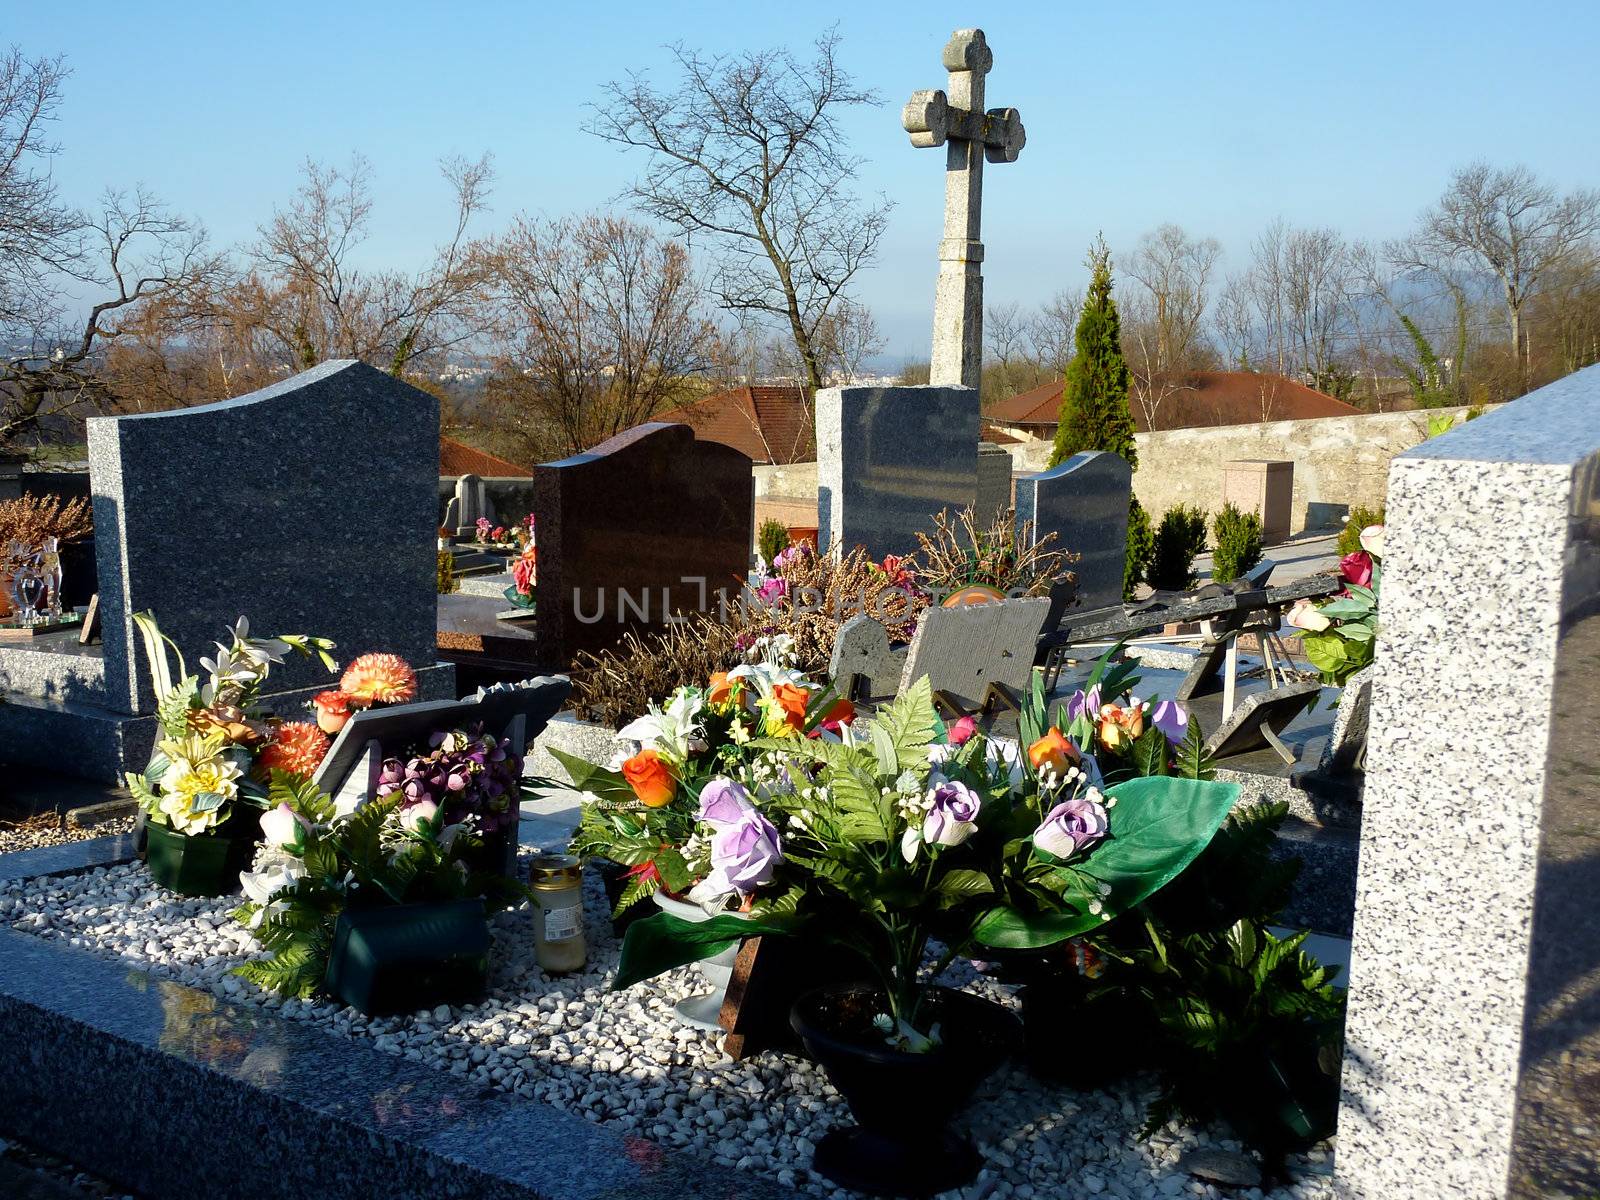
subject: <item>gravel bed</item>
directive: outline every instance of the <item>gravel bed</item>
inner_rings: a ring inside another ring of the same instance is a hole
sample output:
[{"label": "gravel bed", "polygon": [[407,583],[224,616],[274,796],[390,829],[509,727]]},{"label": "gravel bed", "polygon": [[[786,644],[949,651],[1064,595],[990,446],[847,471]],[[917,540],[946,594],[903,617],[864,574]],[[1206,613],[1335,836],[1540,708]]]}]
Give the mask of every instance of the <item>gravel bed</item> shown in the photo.
[{"label": "gravel bed", "polygon": [[[819,1069],[804,1060],[769,1054],[735,1064],[721,1056],[721,1036],[686,1028],[673,1015],[672,1004],[706,988],[690,967],[618,994],[607,989],[617,952],[598,878],[588,877],[585,903],[591,963],[583,973],[554,978],[543,975],[534,958],[530,911],[525,905],[493,919],[496,948],[489,998],[477,1005],[375,1020],[329,1002],[280,1001],[227,972],[256,951],[252,937],[227,916],[239,899],[188,900],[165,893],[136,862],[75,876],[13,882],[0,887],[0,924],[122,959],[220,996],[367,1041],[378,1049],[537,1100],[740,1170],[758,1171],[807,1196],[849,1197],[807,1169],[815,1141],[849,1115]],[[1321,1200],[1332,1195],[1330,1154],[1323,1147],[1290,1162],[1295,1183],[1274,1190],[1219,1190],[1178,1168],[1179,1155],[1193,1148],[1240,1149],[1220,1132],[1169,1125],[1147,1142],[1137,1135],[1154,1085],[1140,1078],[1100,1092],[1077,1092],[1040,1083],[1014,1065],[995,1072],[960,1121],[982,1148],[989,1165],[963,1198],[1093,1196],[1126,1198],[1223,1197]],[[951,981],[1012,1006],[1010,990],[961,966],[952,971]]]},{"label": "gravel bed", "polygon": [[133,816],[106,821],[88,826],[67,826],[59,814],[51,812],[38,815],[20,822],[0,821],[0,854],[64,844],[72,842],[131,832],[136,821]]}]

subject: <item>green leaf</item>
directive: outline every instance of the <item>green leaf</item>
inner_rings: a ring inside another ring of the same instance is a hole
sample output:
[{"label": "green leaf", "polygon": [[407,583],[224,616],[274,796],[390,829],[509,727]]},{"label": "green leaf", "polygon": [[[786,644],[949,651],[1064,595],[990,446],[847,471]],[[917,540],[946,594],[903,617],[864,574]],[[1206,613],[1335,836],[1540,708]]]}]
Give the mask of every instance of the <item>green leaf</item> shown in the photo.
[{"label": "green leaf", "polygon": [[1176,774],[1180,777],[1199,780],[1211,780],[1214,776],[1214,759],[1206,752],[1204,734],[1200,721],[1191,713],[1184,740],[1178,749],[1176,757]]},{"label": "green leaf", "polygon": [[190,732],[187,717],[190,710],[200,707],[198,693],[200,680],[195,676],[185,676],[172,689],[157,705],[158,720],[168,737],[181,738]]},{"label": "green leaf", "polygon": [[1345,664],[1347,657],[1344,639],[1335,634],[1302,634],[1301,642],[1307,658],[1317,669],[1326,675],[1335,675]]},{"label": "green leaf", "polygon": [[758,918],[723,915],[701,922],[686,921],[665,911],[630,924],[625,935],[617,972],[612,984],[613,990],[619,990],[674,968],[712,957],[749,936],[790,933],[797,924],[796,919],[773,916]]},{"label": "green leaf", "polygon": [[1372,629],[1364,624],[1354,623],[1346,623],[1338,627],[1338,633],[1347,640],[1364,643],[1372,641],[1374,634]]},{"label": "green leaf", "polygon": [[1132,745],[1131,761],[1135,774],[1142,777],[1165,774],[1169,757],[1169,745],[1163,732],[1151,724]]},{"label": "green leaf", "polygon": [[1096,929],[1104,923],[1102,916],[1083,912],[1025,913],[1003,905],[990,910],[976,923],[974,935],[976,943],[993,948],[1023,950],[1045,948]]},{"label": "green leaf", "polygon": [[1320,612],[1327,617],[1341,620],[1366,616],[1373,611],[1373,605],[1369,602],[1350,599],[1328,602],[1320,607]]},{"label": "green leaf", "polygon": [[976,870],[963,868],[950,870],[944,874],[934,889],[936,894],[958,901],[993,893],[994,889],[992,882],[986,873]]}]

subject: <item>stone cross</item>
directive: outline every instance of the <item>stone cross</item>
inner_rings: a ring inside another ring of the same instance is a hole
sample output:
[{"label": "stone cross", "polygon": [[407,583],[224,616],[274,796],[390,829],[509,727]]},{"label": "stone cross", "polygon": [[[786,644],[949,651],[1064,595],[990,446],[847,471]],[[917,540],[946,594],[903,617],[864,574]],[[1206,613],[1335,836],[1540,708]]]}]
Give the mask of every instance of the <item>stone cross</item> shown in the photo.
[{"label": "stone cross", "polygon": [[985,77],[994,61],[981,29],[957,30],[943,50],[943,64],[949,72],[948,91],[928,90],[914,92],[903,111],[902,123],[915,147],[947,146],[945,217],[936,294],[930,384],[980,387],[983,301],[981,267],[984,252],[980,236],[983,161],[1014,162],[1025,145],[1025,131],[1017,110],[1009,108],[984,110]]}]

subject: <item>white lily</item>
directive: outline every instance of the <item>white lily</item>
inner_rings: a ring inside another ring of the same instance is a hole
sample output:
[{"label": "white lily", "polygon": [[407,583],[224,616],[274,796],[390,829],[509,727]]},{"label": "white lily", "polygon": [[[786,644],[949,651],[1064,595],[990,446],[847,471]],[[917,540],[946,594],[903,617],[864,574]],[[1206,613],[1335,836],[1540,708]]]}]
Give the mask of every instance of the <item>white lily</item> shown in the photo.
[{"label": "white lily", "polygon": [[618,731],[618,738],[637,742],[647,747],[663,751],[680,761],[688,759],[692,739],[699,727],[699,718],[704,706],[703,694],[696,688],[680,688],[663,709],[652,704],[647,714],[631,722]]}]

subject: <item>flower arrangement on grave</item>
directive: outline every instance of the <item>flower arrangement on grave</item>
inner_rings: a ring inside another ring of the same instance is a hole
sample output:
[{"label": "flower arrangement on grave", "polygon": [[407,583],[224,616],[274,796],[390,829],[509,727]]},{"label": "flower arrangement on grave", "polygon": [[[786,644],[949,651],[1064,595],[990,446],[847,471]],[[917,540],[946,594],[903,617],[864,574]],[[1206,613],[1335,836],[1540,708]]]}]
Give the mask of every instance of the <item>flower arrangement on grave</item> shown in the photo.
[{"label": "flower arrangement on grave", "polygon": [[430,804],[442,812],[448,827],[470,825],[480,835],[504,835],[516,822],[515,804],[522,773],[522,761],[512,752],[510,740],[488,734],[480,721],[472,730],[454,729],[435,731],[424,743],[405,754],[387,758],[381,764],[376,791],[379,800],[398,793],[402,798],[402,814],[419,805]]},{"label": "flower arrangement on grave", "polygon": [[1333,599],[1319,603],[1306,599],[1297,600],[1286,616],[1287,623],[1301,631],[1300,640],[1309,661],[1320,671],[1324,683],[1342,686],[1351,676],[1372,662],[1375,648],[1384,543],[1384,525],[1365,526],[1359,534],[1360,548],[1342,557],[1338,568],[1345,588]]},{"label": "flower arrangement on grave", "polygon": [[309,997],[323,987],[341,919],[349,912],[479,900],[491,911],[526,897],[524,888],[498,874],[472,872],[467,860],[479,841],[474,813],[451,821],[452,808],[429,797],[412,798],[402,786],[366,801],[351,813],[339,813],[333,800],[309,782],[275,771],[268,786],[269,809],[259,817],[265,843],[252,868],[239,876],[247,900],[231,915],[253,933],[267,956],[235,967],[235,973],[263,988],[284,996]]},{"label": "flower arrangement on grave", "polygon": [[627,867],[627,879],[615,906],[616,917],[658,891],[701,905],[708,913],[749,903],[749,895],[723,885],[732,877],[750,884],[762,871],[761,851],[776,848],[766,834],[770,827],[758,810],[742,808],[737,798],[763,794],[778,786],[778,762],[758,748],[766,741],[835,738],[854,720],[854,708],[792,667],[793,643],[782,634],[753,640],[744,663],[712,674],[703,687],[682,687],[666,702],[619,730],[618,738],[638,744],[639,750],[603,766],[554,750],[582,798],[582,815],[573,848],[584,857],[601,858]]},{"label": "flower arrangement on grave", "polygon": [[[620,987],[721,950],[742,935],[792,932],[809,920],[821,921],[833,939],[852,947],[877,981],[875,1020],[887,1044],[899,1050],[928,1051],[940,1040],[927,1008],[932,981],[955,956],[981,948],[986,953],[1038,950],[1088,934],[1142,903],[1181,872],[1205,847],[1228,813],[1239,789],[1184,774],[1200,757],[1200,731],[1179,706],[1135,699],[1133,671],[1109,666],[1107,656],[1080,697],[1047,716],[1042,689],[1036,689],[1021,720],[1022,741],[989,738],[964,719],[946,728],[937,717],[926,678],[868,720],[845,726],[832,738],[763,738],[751,768],[771,783],[746,795],[777,832],[781,854],[759,896],[740,894],[743,924],[723,918],[692,925],[662,913],[629,928],[616,983]],[[934,938],[945,947],[930,969],[924,959]]]},{"label": "flower arrangement on grave", "polygon": [[134,618],[146,635],[152,657],[169,645],[178,658],[179,680],[158,700],[157,715],[163,734],[145,771],[125,775],[126,785],[152,824],[183,835],[206,835],[228,822],[239,807],[258,808],[265,806],[267,773],[274,769],[300,774],[313,772],[327,748],[327,736],[308,722],[279,723],[258,710],[257,699],[273,665],[281,664],[290,652],[319,660],[334,671],[330,640],[296,633],[263,639],[250,636],[247,618],[241,616],[213,657],[200,659],[206,675],[188,674],[181,654],[148,613]]},{"label": "flower arrangement on grave", "polygon": [[531,610],[536,608],[535,589],[537,581],[537,547],[531,536],[523,545],[520,554],[512,565],[511,571],[513,583],[502,592],[506,600],[514,606]]},{"label": "flower arrangement on grave", "polygon": [[338,688],[320,692],[311,701],[317,725],[325,734],[334,735],[339,733],[355,712],[369,708],[409,703],[417,698],[418,686],[415,670],[400,656],[392,653],[366,653],[352,660],[343,673]]}]

